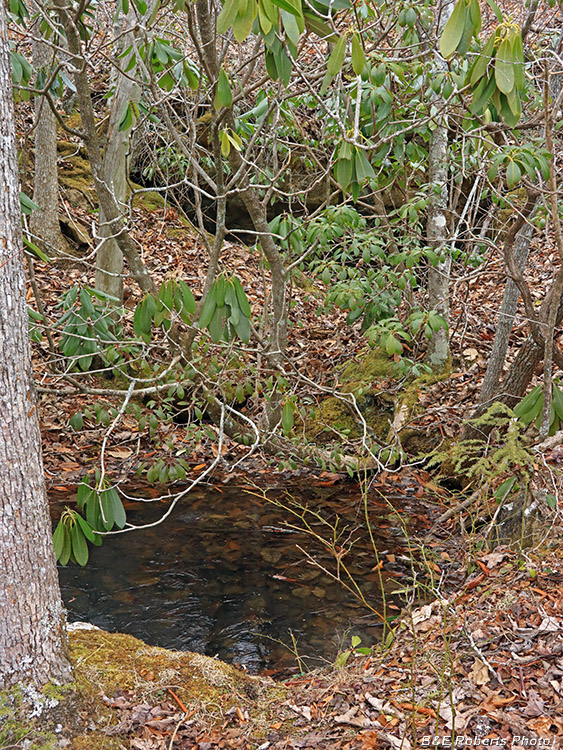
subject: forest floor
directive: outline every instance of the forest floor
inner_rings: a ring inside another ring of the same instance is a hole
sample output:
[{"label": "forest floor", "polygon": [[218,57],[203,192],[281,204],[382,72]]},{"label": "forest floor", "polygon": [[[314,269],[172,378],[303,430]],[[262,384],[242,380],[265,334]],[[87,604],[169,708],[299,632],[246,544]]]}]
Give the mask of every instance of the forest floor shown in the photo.
[{"label": "forest floor", "polygon": [[[421,583],[414,580],[401,617],[387,633],[385,645],[375,645],[369,656],[353,648],[345,663],[280,682],[233,672],[221,678],[210,701],[202,684],[194,694],[182,691],[168,665],[162,667],[162,650],[152,650],[132,638],[128,666],[135,679],[115,678],[109,690],[101,673],[85,675],[97,698],[80,709],[77,727],[63,721],[59,737],[71,739],[71,748],[133,748],[140,750],[290,749],[363,750],[384,747],[408,749],[417,745],[459,745],[554,746],[563,736],[563,546],[559,513],[531,550],[515,551],[503,546],[491,551],[460,529],[456,518],[449,519],[429,546],[434,554]],[[475,402],[491,345],[503,271],[498,256],[477,272],[458,268],[452,308],[453,366],[448,379],[420,390],[417,424],[434,442],[455,437]],[[34,345],[34,367],[40,395],[39,408],[48,489],[72,490],[96,463],[106,426],[89,422],[79,433],[70,428],[68,418],[97,399],[119,408],[119,397],[93,395],[87,391],[100,388],[100,380],[89,374],[80,377],[86,392],[67,394],[65,382],[47,365],[51,356],[46,340]],[[289,353],[304,373],[321,387],[330,386],[335,370],[361,358],[367,349],[357,327],[345,325],[345,313],[322,310],[322,284],[306,278],[292,289],[294,304]],[[174,209],[134,208],[134,233],[147,251],[146,264],[162,279],[172,267],[197,294],[204,280],[203,247]],[[107,469],[113,480],[124,481],[142,464],[182,449],[185,427],[175,424],[160,424],[156,439],[148,439],[133,418],[126,414],[106,446]],[[306,470],[279,475],[267,456],[256,453],[234,473],[229,470],[230,459],[243,456],[245,449],[227,441],[225,457],[211,480],[218,484],[252,477],[264,482],[294,479],[305,473],[321,485],[344,481],[337,473]],[[35,273],[49,321],[61,316],[57,307],[61,294],[75,283],[93,284],[91,261],[64,269],[35,262]],[[226,243],[226,263],[241,279],[253,304],[262,302],[267,271],[261,268],[258,255],[240,244]],[[537,459],[536,469],[545,487],[557,479],[563,453],[557,446]],[[215,458],[212,443],[203,442],[185,452],[194,478]],[[539,247],[532,253],[529,271],[538,291],[553,259],[549,248]],[[420,467],[405,465],[376,479],[383,483],[420,476]],[[442,570],[454,562],[461,571],[456,587],[440,588]],[[117,660],[110,641],[104,643],[88,633],[92,649]],[[92,660],[78,634],[72,635],[80,665]],[[130,286],[125,291],[130,321],[139,292]],[[73,217],[87,227],[91,220],[86,210],[72,207]],[[421,501],[432,478],[425,475],[417,495]],[[514,343],[526,335],[523,317],[514,334]],[[206,666],[204,677],[218,681]],[[34,308],[32,289],[27,302]],[[139,668],[141,654],[149,655]]]},{"label": "forest floor", "polygon": [[[455,438],[475,405],[493,341],[499,297],[505,275],[500,255],[492,255],[481,269],[455,268],[451,315],[452,368],[448,376],[417,390],[415,413],[408,426],[426,434],[428,446],[437,447],[444,438]],[[78,433],[69,426],[69,417],[96,402],[103,407],[120,406],[122,397],[108,392],[123,385],[89,373],[74,373],[85,393],[76,393],[51,366],[56,362],[45,337],[34,345],[34,369],[40,397],[39,408],[47,483],[49,488],[77,483],[98,458],[106,425],[89,420]],[[301,393],[320,402],[337,382],[339,374],[351,363],[360,364],[370,351],[357,325],[345,324],[346,313],[334,308],[324,309],[325,284],[301,274],[291,288],[293,303],[288,349],[295,373],[302,373],[319,388],[316,394],[310,384],[301,385]],[[205,279],[204,248],[200,239],[174,208],[164,206],[160,197],[150,193],[145,203],[133,209],[133,235],[146,251],[145,263],[158,284],[171,273],[190,285],[197,299]],[[150,441],[135,419],[126,413],[107,443],[106,466],[113,478],[121,480],[139,467],[185,448],[185,426],[173,423],[161,423]],[[93,257],[85,255],[74,264],[35,262],[35,275],[47,321],[51,325],[61,317],[60,298],[73,284],[94,284]],[[224,265],[241,279],[255,312],[261,310],[269,271],[261,265],[259,254],[243,244],[225,242]],[[556,255],[554,247],[534,246],[526,273],[532,282],[532,295],[540,299]],[[188,446],[184,454],[197,475],[214,457],[212,444],[202,440],[197,446]],[[234,480],[251,472],[267,472],[272,461],[258,451],[229,477]],[[91,212],[82,205],[66,204],[73,221],[83,232],[91,222]],[[132,281],[125,289],[126,320],[131,327],[135,305],[141,297],[138,289]],[[406,383],[401,377],[378,378],[377,385],[395,398]],[[523,309],[518,313],[511,341],[514,352],[527,334]],[[226,438],[224,470],[245,454],[245,449]],[[551,464],[559,464],[562,457],[557,448],[546,457]],[[28,305],[38,309],[31,287],[28,291]],[[418,360],[423,359],[423,351],[408,352]],[[339,443],[346,450],[346,435],[339,434]]]},{"label": "forest floor", "polygon": [[[474,558],[478,566],[457,591],[406,612],[384,646],[375,646],[370,656],[353,651],[345,665],[296,677],[278,685],[259,678],[232,679],[222,698],[224,708],[212,721],[206,711],[205,691],[182,697],[160,687],[160,699],[147,700],[139,690],[118,690],[107,701],[133,749],[146,750],[174,747],[196,750],[225,748],[287,750],[367,750],[389,747],[395,750],[427,745],[456,745],[557,746],[563,738],[563,546],[558,542],[549,550],[523,557],[502,548]],[[149,675],[159,684],[160,674]]]},{"label": "forest floor", "polygon": [[[455,555],[467,563],[465,579],[457,589],[432,599],[432,591],[413,591],[412,599],[427,597],[427,604],[406,607],[381,645],[375,644],[369,655],[356,649],[344,653],[332,667],[298,675],[281,682],[260,676],[255,677],[212,658],[191,653],[152,648],[130,636],[71,626],[71,645],[76,679],[71,692],[59,691],[60,704],[40,715],[39,724],[27,725],[23,745],[21,728],[0,704],[0,747],[40,749],[66,747],[77,750],[373,750],[381,748],[396,750],[433,746],[561,747],[563,736],[563,546],[559,529],[550,543],[523,555],[501,547],[489,553],[468,553],[466,545],[435,545],[443,564]],[[10,727],[18,727],[19,734],[10,734]]]}]

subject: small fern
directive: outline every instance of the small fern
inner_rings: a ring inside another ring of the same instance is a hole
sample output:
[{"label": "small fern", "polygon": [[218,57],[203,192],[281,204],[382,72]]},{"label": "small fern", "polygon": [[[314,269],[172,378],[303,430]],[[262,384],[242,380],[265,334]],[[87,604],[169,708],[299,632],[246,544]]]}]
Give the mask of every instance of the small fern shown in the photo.
[{"label": "small fern", "polygon": [[488,434],[487,440],[471,439],[462,440],[452,445],[445,451],[437,451],[431,459],[430,465],[450,464],[456,474],[465,476],[471,484],[479,484],[486,492],[499,478],[509,476],[517,478],[520,484],[528,485],[533,472],[533,455],[525,444],[523,436],[524,427],[511,409],[502,403],[496,402],[480,417],[469,422],[475,429],[485,428],[484,433]]}]

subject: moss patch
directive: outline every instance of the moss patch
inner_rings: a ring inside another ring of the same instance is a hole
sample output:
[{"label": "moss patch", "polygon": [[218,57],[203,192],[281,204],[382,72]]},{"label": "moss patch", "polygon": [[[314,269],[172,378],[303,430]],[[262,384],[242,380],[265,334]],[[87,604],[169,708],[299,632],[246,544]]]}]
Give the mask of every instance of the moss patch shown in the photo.
[{"label": "moss patch", "polygon": [[395,377],[395,370],[393,361],[381,349],[374,349],[368,351],[365,355],[360,358],[354,359],[347,364],[339,375],[338,379],[343,384],[353,385],[355,383],[362,385],[368,385],[375,380],[379,380],[383,378],[391,378]]},{"label": "moss patch", "polygon": [[76,684],[61,686],[50,683],[41,690],[29,685],[19,685],[9,690],[0,691],[0,747],[25,747],[29,750],[53,750],[60,747],[59,741],[63,735],[63,730],[69,728],[76,729],[81,700],[76,692]]},{"label": "moss patch", "polygon": [[232,666],[213,658],[190,652],[180,652],[149,646],[132,636],[95,629],[74,631],[70,637],[72,661],[76,666],[76,678],[82,694],[94,699],[102,693],[112,696],[116,690],[130,690],[140,699],[152,703],[170,697],[167,691],[170,687],[196,719],[200,716],[208,722],[223,722],[226,710],[243,701],[253,722],[259,725],[273,719],[274,708],[270,716],[270,707],[282,700],[285,693],[282,687],[262,678],[250,676]]},{"label": "moss patch", "polygon": [[[75,205],[81,205],[85,208],[90,210],[98,205],[98,201],[91,168],[85,149],[73,143],[65,141],[58,141],[57,150],[62,159],[62,164],[59,170],[59,178],[61,183],[66,190],[69,201]],[[132,183],[133,189],[143,191],[135,195],[133,205],[142,208],[147,211],[151,212],[164,210],[166,204],[164,198],[159,192],[151,190],[147,191],[140,185]]]},{"label": "moss patch", "polygon": [[[393,363],[385,353],[380,350],[370,350],[362,357],[349,362],[337,375],[337,388],[344,394],[354,394],[357,404],[366,423],[371,437],[378,439],[385,438],[389,429],[389,421],[393,419],[394,398],[392,394],[384,390],[395,375]],[[306,437],[318,443],[325,443],[344,437],[354,440],[363,437],[363,428],[352,408],[343,400],[336,397],[329,397],[321,402],[314,415],[305,425]]]},{"label": "moss patch", "polygon": [[448,367],[437,373],[428,373],[418,377],[406,385],[399,393],[395,403],[395,411],[392,431],[389,436],[390,441],[395,433],[399,436],[402,448],[408,455],[417,457],[428,456],[437,447],[436,434],[427,434],[426,429],[418,429],[409,423],[425,412],[425,407],[421,404],[419,399],[420,395],[432,386],[449,378],[452,370]]},{"label": "moss patch", "polygon": [[153,695],[173,685],[176,692],[187,706],[195,699],[198,707],[202,704],[211,704],[223,708],[231,700],[233,691],[252,691],[262,687],[262,681],[216,659],[189,652],[171,651],[163,648],[151,647],[130,635],[94,630],[79,630],[71,633],[70,640],[72,660],[76,666],[78,678],[87,686],[92,686],[110,696],[117,689],[132,690],[138,695]]},{"label": "moss patch", "polygon": [[97,206],[97,197],[90,165],[86,153],[76,144],[60,140],[57,145],[58,154],[63,157],[58,171],[59,175],[59,181],[67,198],[72,205],[81,207],[87,210],[91,210]]},{"label": "moss patch", "polygon": [[97,629],[82,629],[69,632],[71,656],[74,668],[74,682],[64,687],[49,685],[41,691],[19,686],[9,691],[0,692],[0,747],[13,745],[19,747],[24,740],[29,750],[54,750],[61,747],[59,740],[71,741],[65,746],[73,750],[119,750],[128,741],[124,735],[112,729],[119,722],[119,713],[107,705],[103,696],[111,697],[118,691],[132,691],[136,701],[155,705],[164,700],[171,700],[169,688],[179,697],[195,721],[210,726],[224,723],[226,713],[234,705],[240,705],[247,709],[255,734],[275,720],[277,707],[286,697],[286,689],[266,679],[250,676],[221,661],[191,652],[178,652],[149,646],[132,636],[117,633],[113,634]]},{"label": "moss patch", "polygon": [[[337,387],[343,394],[352,393],[368,428],[369,437],[379,441],[392,442],[394,433],[398,433],[404,450],[411,455],[428,455],[436,446],[436,436],[409,426],[410,421],[423,413],[424,408],[419,401],[420,394],[432,386],[449,378],[450,374],[449,367],[438,373],[425,374],[403,385],[400,391],[396,392],[396,375],[393,361],[381,349],[374,349],[348,363],[337,375]],[[305,434],[308,439],[321,444],[344,439],[357,440],[363,436],[363,428],[353,410],[344,400],[334,397],[329,397],[321,402],[305,426]]]},{"label": "moss patch", "polygon": [[[306,433],[309,438],[321,444],[339,438],[360,439],[364,433],[361,424],[351,408],[342,400],[335,397],[330,397],[321,402],[314,415],[306,424]],[[389,421],[393,415],[393,408],[392,399],[388,400],[383,397],[374,397],[369,394],[357,400],[358,406],[372,435],[381,438],[385,437],[389,429]]]},{"label": "moss patch", "polygon": [[135,194],[133,201],[133,206],[142,208],[147,211],[151,212],[160,211],[164,211],[166,204],[164,197],[159,192],[151,190],[147,190],[142,186],[135,183],[131,183],[132,189],[142,191]]}]

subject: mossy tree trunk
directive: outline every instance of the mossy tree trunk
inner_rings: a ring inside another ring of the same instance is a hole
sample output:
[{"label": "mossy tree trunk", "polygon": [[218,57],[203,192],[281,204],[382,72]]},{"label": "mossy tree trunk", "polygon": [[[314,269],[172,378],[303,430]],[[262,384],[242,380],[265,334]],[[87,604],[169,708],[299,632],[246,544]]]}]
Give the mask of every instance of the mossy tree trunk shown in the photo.
[{"label": "mossy tree trunk", "polygon": [[[132,127],[120,129],[120,122],[125,109],[131,101],[138,102],[140,94],[139,86],[131,76],[117,71],[115,93],[111,100],[111,108],[102,168],[102,178],[112,194],[116,205],[124,213],[127,194],[128,156],[130,144],[130,136]],[[119,300],[123,298],[123,254],[116,239],[112,235],[112,225],[107,219],[101,205],[99,233],[102,240],[97,250],[96,265],[96,288],[101,291]],[[124,49],[133,48],[134,34],[131,30],[135,23],[135,10],[133,3],[125,20],[127,30],[119,46]],[[130,54],[118,62],[125,70],[136,51],[132,50]]]},{"label": "mossy tree trunk", "polygon": [[75,22],[73,9],[67,0],[51,0],[65,34],[71,61],[74,68],[73,76],[81,118],[84,141],[92,171],[100,208],[108,231],[115,240],[127,263],[130,274],[145,292],[156,292],[156,287],[142,260],[135,243],[129,233],[120,207],[111,188],[104,178],[104,163],[102,146],[98,135],[88,76],[87,62],[84,55],[81,39]]},{"label": "mossy tree trunk", "polygon": [[51,679],[64,681],[70,677],[70,668],[66,653],[66,622],[60,594],[51,536],[51,528],[42,465],[40,436],[31,371],[30,347],[25,298],[25,282],[22,261],[22,243],[11,80],[5,5],[0,6],[0,179],[4,189],[0,193],[0,338],[0,466],[0,612],[0,687],[8,687],[20,682],[45,683]]},{"label": "mossy tree trunk", "polygon": [[[429,177],[430,187],[426,233],[429,246],[435,250],[439,259],[437,265],[428,269],[428,285],[429,309],[436,311],[449,323],[449,288],[451,265],[451,257],[449,248],[445,247],[448,237],[447,215],[448,211],[448,169],[449,165],[448,142],[448,122],[444,112],[438,112],[429,147]],[[427,357],[428,364],[436,371],[443,370],[449,361],[450,354],[448,329],[441,328],[434,332],[428,346]],[[441,4],[436,26],[436,34],[438,40],[452,12],[455,5],[454,0],[444,0]],[[435,51],[435,65],[440,70],[448,71],[448,63]],[[435,105],[438,109],[444,102],[442,95],[436,95]]]},{"label": "mossy tree trunk", "polygon": [[[55,256],[68,250],[67,243],[61,232],[59,221],[59,192],[57,166],[57,137],[55,116],[44,97],[38,96],[35,102],[34,159],[34,177],[33,200],[40,207],[31,215],[30,224],[33,233],[42,241],[46,253]],[[34,69],[44,70],[48,80],[53,58],[53,51],[41,38],[34,38],[32,42]],[[41,34],[37,24],[36,35]]]},{"label": "mossy tree trunk", "polygon": [[[507,278],[502,302],[499,310],[493,346],[479,395],[478,406],[473,415],[474,418],[484,413],[491,403],[497,391],[508,349],[509,341],[520,294],[515,280]],[[507,235],[505,243],[513,244],[513,252],[517,265],[523,270],[526,265],[529,252],[530,243],[534,230],[531,220],[538,205],[537,201],[532,204],[531,212],[521,214]]]}]

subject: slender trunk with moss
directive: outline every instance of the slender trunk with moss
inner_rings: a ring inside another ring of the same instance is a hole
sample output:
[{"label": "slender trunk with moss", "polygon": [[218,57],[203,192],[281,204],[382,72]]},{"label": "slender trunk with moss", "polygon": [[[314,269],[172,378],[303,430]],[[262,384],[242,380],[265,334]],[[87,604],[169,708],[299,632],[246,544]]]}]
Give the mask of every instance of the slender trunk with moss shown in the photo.
[{"label": "slender trunk with moss", "polygon": [[[131,101],[135,102],[139,100],[140,89],[133,79],[118,72],[116,78],[116,89],[111,101],[111,108],[101,174],[102,180],[110,191],[119,210],[124,213],[127,194],[128,156],[130,145],[131,128],[120,129],[120,122],[125,109]],[[105,293],[120,300],[123,296],[123,254],[116,239],[112,235],[111,225],[101,206],[99,230],[102,241],[97,250],[96,265],[96,288]],[[131,44],[132,33],[125,35],[124,47],[128,48]],[[133,8],[126,21],[130,25],[133,21]],[[128,58],[121,62],[127,67]]]},{"label": "slender trunk with moss", "polygon": [[[479,395],[478,406],[473,416],[474,418],[483,413],[490,404],[493,397],[497,391],[505,361],[519,297],[518,287],[513,279],[508,278],[506,284],[502,302],[499,310],[495,336],[485,375]],[[504,252],[512,252],[519,268],[523,270],[526,265],[531,240],[534,230],[533,225],[530,220],[535,212],[538,203],[534,203],[530,215],[521,214],[509,231],[505,239],[505,245],[512,244],[513,248]]]},{"label": "slender trunk with moss", "polygon": [[[447,212],[448,208],[448,168],[449,164],[448,145],[448,123],[444,112],[440,112],[437,116],[434,128],[432,132],[429,150],[429,179],[430,187],[426,233],[429,246],[434,249],[438,257],[437,265],[428,267],[428,287],[429,309],[437,311],[449,324],[449,288],[451,265],[451,255],[446,245],[448,238]],[[441,328],[434,332],[428,346],[427,361],[433,370],[439,371],[445,368],[450,358],[449,335],[447,328]],[[453,0],[443,0],[437,25],[437,38],[439,38],[453,10],[455,4]],[[448,71],[448,63],[436,51],[435,56],[435,64],[438,70]],[[443,102],[443,98],[437,95],[434,104],[438,107]]]},{"label": "slender trunk with moss", "polygon": [[[38,96],[35,101],[34,160],[34,179],[33,200],[40,207],[33,212],[30,221],[31,230],[41,242],[47,254],[55,256],[68,250],[68,245],[61,232],[59,220],[59,192],[57,166],[57,138],[56,119],[44,96]],[[32,41],[33,62],[36,70],[44,70],[48,78],[53,56],[51,48],[39,38]]]},{"label": "slender trunk with moss", "polygon": [[74,68],[74,81],[82,125],[84,141],[88,154],[100,207],[109,233],[115,240],[127,263],[130,274],[144,291],[156,293],[156,287],[146,268],[128,231],[119,205],[112,190],[104,180],[103,155],[101,145],[97,130],[88,77],[87,63],[82,52],[80,35],[67,0],[53,0],[53,5],[65,33],[70,57]]}]

